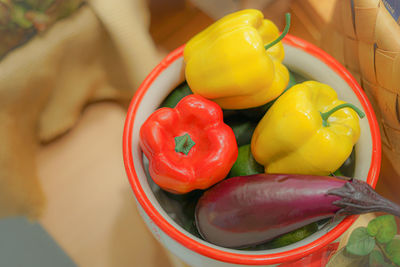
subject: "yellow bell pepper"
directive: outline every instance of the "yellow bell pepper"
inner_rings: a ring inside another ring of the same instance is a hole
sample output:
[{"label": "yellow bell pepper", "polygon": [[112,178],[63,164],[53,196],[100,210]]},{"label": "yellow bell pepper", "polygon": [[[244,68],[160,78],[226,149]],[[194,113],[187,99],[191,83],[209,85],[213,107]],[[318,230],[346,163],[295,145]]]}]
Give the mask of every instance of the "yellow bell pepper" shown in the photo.
[{"label": "yellow bell pepper", "polygon": [[[280,95],[288,84],[289,76],[287,68],[283,65],[284,51],[279,31],[275,24],[269,20],[265,19],[260,11],[251,9],[246,9],[225,16],[189,40],[184,49],[185,75],[189,86],[194,93],[215,101],[224,109],[242,109],[260,106],[274,99]],[[291,18],[287,16],[287,24],[283,34],[287,33]],[[267,45],[275,40],[279,41],[271,47]]]},{"label": "yellow bell pepper", "polygon": [[308,81],[296,85],[279,97],[258,124],[253,134],[251,142],[251,150],[256,161],[263,165],[266,173],[291,173],[315,175],[328,175],[336,171],[350,155],[354,144],[358,141],[360,134],[359,115],[362,119],[365,114],[353,105],[338,99],[337,94],[330,86],[314,81]]}]

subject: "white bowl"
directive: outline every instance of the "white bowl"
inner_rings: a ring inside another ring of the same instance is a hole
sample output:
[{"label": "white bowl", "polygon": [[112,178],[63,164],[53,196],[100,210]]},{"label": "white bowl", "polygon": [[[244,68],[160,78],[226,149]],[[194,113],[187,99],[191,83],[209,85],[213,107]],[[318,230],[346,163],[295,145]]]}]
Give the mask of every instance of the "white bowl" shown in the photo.
[{"label": "white bowl", "polygon": [[[163,99],[179,84],[184,81],[183,45],[171,53],[154,69],[144,81],[133,98],[127,114],[124,132],[123,143],[124,159],[127,175],[132,187],[140,213],[149,228],[160,243],[185,262],[191,266],[240,266],[259,265],[268,266],[296,260],[312,254],[325,247],[332,242],[337,242],[340,237],[355,220],[357,216],[350,216],[343,219],[337,219],[310,236],[296,243],[277,249],[257,251],[244,251],[220,247],[209,243],[187,232],[168,215],[157,200],[148,181],[148,177],[143,155],[139,145],[139,131],[142,124],[154,110],[158,108]],[[329,85],[336,90],[340,99],[360,107],[366,114],[366,118],[360,120],[361,136],[355,147],[355,178],[366,181],[374,187],[378,179],[381,159],[381,147],[379,130],[376,118],[372,108],[365,94],[358,84],[348,71],[330,56],[315,46],[295,37],[287,35],[284,40],[285,56],[284,63],[290,70],[303,76]]]}]

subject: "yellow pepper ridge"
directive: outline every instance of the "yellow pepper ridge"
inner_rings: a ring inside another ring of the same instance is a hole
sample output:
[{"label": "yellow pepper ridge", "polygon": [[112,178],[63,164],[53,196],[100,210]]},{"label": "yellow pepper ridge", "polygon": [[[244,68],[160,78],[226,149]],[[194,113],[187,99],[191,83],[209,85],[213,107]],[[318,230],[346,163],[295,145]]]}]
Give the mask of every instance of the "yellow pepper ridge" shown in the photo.
[{"label": "yellow pepper ridge", "polygon": [[189,40],[184,49],[185,75],[189,86],[194,93],[215,101],[224,109],[242,109],[260,106],[278,97],[288,85],[289,75],[287,68],[281,63],[284,57],[284,50],[280,39],[271,47],[266,50],[265,46],[277,39],[280,34],[276,25],[269,20],[265,19],[260,11],[252,9],[246,9],[225,16]]},{"label": "yellow pepper ridge", "polygon": [[314,81],[307,81],[292,87],[278,98],[261,120],[254,131],[251,142],[251,151],[256,161],[264,166],[266,173],[294,173],[312,175],[328,175],[336,171],[350,155],[354,145],[358,141],[360,134],[359,116],[363,117],[364,113],[353,105],[338,99],[336,91],[328,85]]}]

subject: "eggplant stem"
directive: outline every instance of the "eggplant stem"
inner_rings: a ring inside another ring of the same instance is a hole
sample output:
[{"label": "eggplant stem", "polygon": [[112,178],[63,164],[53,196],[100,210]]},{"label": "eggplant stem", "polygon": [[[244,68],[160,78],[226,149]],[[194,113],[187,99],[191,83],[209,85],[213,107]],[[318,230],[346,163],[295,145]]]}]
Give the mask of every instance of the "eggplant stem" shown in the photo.
[{"label": "eggplant stem", "polygon": [[368,213],[373,212],[384,212],[400,217],[400,206],[385,198],[378,194],[370,185],[365,182],[355,179],[352,180],[346,183],[342,187],[329,190],[327,194],[341,197],[342,199],[333,202],[333,204],[342,208],[342,209],[337,212],[341,214],[351,215]]},{"label": "eggplant stem", "polygon": [[336,217],[339,217],[343,215],[339,212],[342,210],[339,210],[339,211],[335,213],[333,217],[331,219],[329,223],[330,227],[330,228],[327,229],[332,229],[333,227],[332,223],[338,218]]}]

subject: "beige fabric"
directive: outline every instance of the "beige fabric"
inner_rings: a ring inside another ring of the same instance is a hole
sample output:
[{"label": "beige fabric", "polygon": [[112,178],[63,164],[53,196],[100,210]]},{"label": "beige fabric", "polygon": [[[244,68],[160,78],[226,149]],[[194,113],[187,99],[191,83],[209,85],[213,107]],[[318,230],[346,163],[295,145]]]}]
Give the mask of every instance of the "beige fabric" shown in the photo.
[{"label": "beige fabric", "polygon": [[148,12],[143,1],[117,0],[119,1],[94,0],[82,7],[71,16],[58,22],[42,35],[36,36],[27,43],[8,54],[0,63],[0,213],[0,217],[14,215],[26,215],[33,219],[38,217],[44,207],[45,201],[37,178],[35,156],[37,146],[42,142],[46,143],[65,133],[74,126],[83,108],[90,102],[104,100],[113,100],[126,105],[145,76],[157,63],[160,57],[147,31],[148,21]]}]

